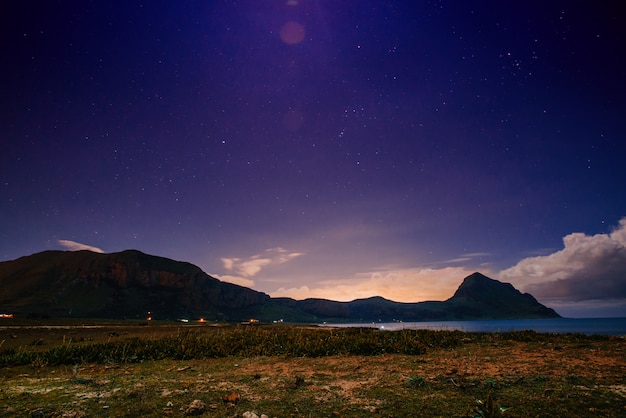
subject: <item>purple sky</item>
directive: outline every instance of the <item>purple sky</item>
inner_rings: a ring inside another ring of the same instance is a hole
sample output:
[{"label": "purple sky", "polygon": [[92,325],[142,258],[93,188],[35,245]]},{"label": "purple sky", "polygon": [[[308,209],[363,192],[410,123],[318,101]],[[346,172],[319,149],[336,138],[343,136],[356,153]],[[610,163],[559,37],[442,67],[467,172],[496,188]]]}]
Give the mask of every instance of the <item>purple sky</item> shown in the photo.
[{"label": "purple sky", "polygon": [[0,262],[48,249],[92,248],[106,252],[132,249],[196,264],[211,275],[277,296],[320,297],[342,301],[377,295],[400,301],[442,300],[451,296],[465,276],[476,271],[511,283],[566,316],[626,316],[626,104],[626,65],[623,56],[626,34],[617,2],[541,1],[316,1],[312,0],[184,1],[14,1],[4,6],[0,24],[3,59],[0,82]]}]

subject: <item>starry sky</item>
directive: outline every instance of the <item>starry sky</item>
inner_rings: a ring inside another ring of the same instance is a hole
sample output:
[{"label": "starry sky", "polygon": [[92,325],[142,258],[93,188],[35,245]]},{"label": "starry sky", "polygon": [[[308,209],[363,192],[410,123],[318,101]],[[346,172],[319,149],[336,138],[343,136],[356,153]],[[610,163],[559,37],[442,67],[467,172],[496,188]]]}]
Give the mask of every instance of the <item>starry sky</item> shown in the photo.
[{"label": "starry sky", "polygon": [[115,252],[129,249],[194,263],[213,276],[276,296],[346,300],[379,295],[397,301],[445,300],[452,295],[464,277],[475,271],[511,283],[566,316],[626,316],[626,91],[624,49],[626,34],[617,2],[543,1],[216,0],[142,1],[23,0],[4,4],[0,27],[3,59],[0,73],[0,262],[51,249]]}]

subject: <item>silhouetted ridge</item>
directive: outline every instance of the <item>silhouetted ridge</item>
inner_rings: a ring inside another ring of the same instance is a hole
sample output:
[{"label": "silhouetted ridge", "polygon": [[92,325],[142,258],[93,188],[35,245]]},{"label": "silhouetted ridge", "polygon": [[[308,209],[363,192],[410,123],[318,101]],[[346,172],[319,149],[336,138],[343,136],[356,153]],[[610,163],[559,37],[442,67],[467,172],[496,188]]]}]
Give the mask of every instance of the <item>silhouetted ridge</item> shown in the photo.
[{"label": "silhouetted ridge", "polygon": [[[453,296],[446,301],[454,305],[462,312],[473,312],[478,314],[477,309],[481,311],[480,315],[493,316],[495,320],[497,316],[514,317],[523,311],[526,315],[535,315],[539,317],[558,317],[557,313],[541,304],[531,294],[522,294],[509,283],[503,283],[476,272],[465,278]],[[494,314],[489,314],[490,310]]]},{"label": "silhouetted ridge", "polygon": [[510,284],[491,279],[479,273],[475,273],[465,278],[452,298],[442,302],[398,303],[378,296],[346,302],[312,298],[299,301],[288,298],[272,298],[261,292],[215,279],[193,264],[150,255],[133,249],[120,252],[107,254],[84,251],[47,251],[10,261],[0,263],[0,307],[5,311],[20,315],[72,317],[143,318],[149,310],[155,318],[173,319],[202,317],[212,320],[235,321],[252,318],[269,321],[282,319],[289,322],[348,322],[486,319],[541,318],[559,317],[557,313],[539,303],[530,294],[522,294]]},{"label": "silhouetted ridge", "polygon": [[238,285],[222,282],[208,275],[193,264],[145,254],[136,250],[128,250],[117,253],[104,254],[87,251],[47,251],[0,264],[0,280],[2,287],[0,294],[0,304],[3,308],[34,315],[55,316],[144,318],[150,310],[156,318],[169,318],[210,316],[223,319],[248,318],[256,306],[268,300],[270,296]]},{"label": "silhouetted ridge", "polygon": [[467,276],[454,294],[453,298],[465,298],[477,300],[485,300],[494,297],[510,296],[520,294],[510,283],[503,283],[493,279],[491,279],[480,273],[476,272],[468,276]]}]

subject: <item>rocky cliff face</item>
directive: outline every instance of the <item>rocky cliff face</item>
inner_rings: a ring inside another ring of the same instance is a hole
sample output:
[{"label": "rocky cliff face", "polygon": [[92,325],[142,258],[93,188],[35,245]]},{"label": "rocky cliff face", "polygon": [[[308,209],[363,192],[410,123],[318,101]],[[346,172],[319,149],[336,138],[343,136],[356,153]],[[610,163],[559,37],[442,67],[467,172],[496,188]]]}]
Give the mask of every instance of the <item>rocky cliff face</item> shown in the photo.
[{"label": "rocky cliff face", "polygon": [[74,252],[48,251],[9,262],[0,263],[0,282],[12,284],[0,292],[0,303],[4,307],[36,314],[69,315],[73,316],[144,317],[149,310],[162,317],[197,316],[207,315],[229,317],[238,312],[244,313],[251,308],[268,301],[270,296],[244,287],[222,282],[208,275],[194,265],[144,254],[138,251],[131,250],[118,253],[102,254],[85,251]]}]

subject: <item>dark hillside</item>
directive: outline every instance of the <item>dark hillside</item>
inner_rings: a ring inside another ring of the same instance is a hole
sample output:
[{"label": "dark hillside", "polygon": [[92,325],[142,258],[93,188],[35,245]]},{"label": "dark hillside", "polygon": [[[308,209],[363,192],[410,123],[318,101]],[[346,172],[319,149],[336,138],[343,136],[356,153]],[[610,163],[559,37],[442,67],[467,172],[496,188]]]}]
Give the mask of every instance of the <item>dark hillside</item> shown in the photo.
[{"label": "dark hillside", "polygon": [[555,311],[542,305],[531,295],[527,293],[523,294],[516,289],[510,284],[491,279],[480,273],[476,272],[466,278],[452,297],[446,302],[460,319],[468,315],[489,319],[499,319],[518,318],[522,311],[529,318],[543,318],[560,317]]},{"label": "dark hillside", "polygon": [[59,251],[47,251],[13,261],[0,263],[0,303],[3,309],[30,315],[94,317],[116,317],[141,318],[146,316],[148,311],[153,312],[155,317],[170,318],[207,316],[226,319],[236,317],[248,318],[254,307],[268,300],[269,296],[244,287],[222,282],[208,275],[192,264],[149,255],[135,250],[130,250],[117,253],[103,254],[86,251],[69,252]]},{"label": "dark hillside", "polygon": [[150,311],[155,319],[198,318],[203,317],[210,320],[237,321],[255,318],[265,321],[282,320],[293,322],[332,322],[411,321],[477,319],[549,318],[559,316],[553,310],[540,304],[530,294],[522,294],[512,286],[476,273],[466,277],[453,297],[443,302],[400,303],[377,297],[341,302],[323,299],[307,299],[299,301],[288,298],[271,298],[266,294],[215,279],[193,264],[150,255],[134,250],[129,250],[117,253],[104,254],[87,251],[47,251],[10,261],[0,263],[0,310],[23,316],[126,318],[144,318]]}]

